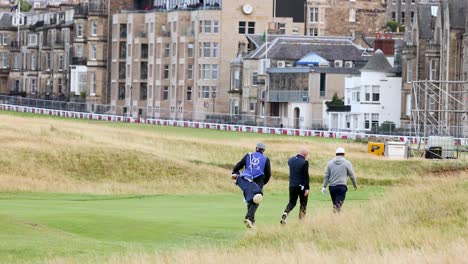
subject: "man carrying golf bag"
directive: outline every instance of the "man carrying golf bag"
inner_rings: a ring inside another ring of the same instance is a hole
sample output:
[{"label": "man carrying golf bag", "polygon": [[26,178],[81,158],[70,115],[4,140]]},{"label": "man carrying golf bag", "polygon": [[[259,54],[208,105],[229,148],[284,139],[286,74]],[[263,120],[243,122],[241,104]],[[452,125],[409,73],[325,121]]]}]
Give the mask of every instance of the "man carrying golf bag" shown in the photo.
[{"label": "man carrying golf bag", "polygon": [[[255,214],[260,202],[263,198],[263,194],[262,190],[264,185],[267,184],[271,176],[270,160],[263,154],[266,148],[265,144],[261,143],[256,143],[256,151],[253,153],[248,153],[233,167],[232,178],[236,180],[236,185],[238,185],[243,192],[245,201],[247,202],[247,211],[244,222],[247,228],[252,228],[255,224]],[[244,172],[240,173],[240,170],[245,167]]]}]

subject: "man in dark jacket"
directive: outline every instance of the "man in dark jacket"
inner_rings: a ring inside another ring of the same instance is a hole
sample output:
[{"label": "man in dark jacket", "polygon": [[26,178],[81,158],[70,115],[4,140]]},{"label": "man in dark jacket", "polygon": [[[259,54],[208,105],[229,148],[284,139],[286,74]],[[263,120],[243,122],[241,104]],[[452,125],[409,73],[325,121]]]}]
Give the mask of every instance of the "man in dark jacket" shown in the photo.
[{"label": "man in dark jacket", "polygon": [[[236,179],[236,184],[243,190],[245,199],[247,203],[247,213],[244,222],[247,228],[252,228],[255,224],[255,214],[260,202],[254,198],[254,195],[263,195],[262,190],[264,185],[267,184],[271,176],[271,171],[270,160],[263,154],[266,149],[265,143],[256,143],[256,151],[253,153],[248,153],[234,166],[232,174],[233,179]],[[240,170],[245,167],[244,172],[240,173]]]},{"label": "man in dark jacket", "polygon": [[293,157],[288,160],[289,170],[289,202],[286,207],[282,215],[280,223],[282,224],[286,224],[286,220],[288,215],[294,208],[296,205],[298,197],[300,201],[299,219],[303,219],[305,217],[307,205],[309,190],[309,175],[308,171],[309,165],[306,159],[308,155],[308,151],[306,149],[302,149],[299,154]]}]

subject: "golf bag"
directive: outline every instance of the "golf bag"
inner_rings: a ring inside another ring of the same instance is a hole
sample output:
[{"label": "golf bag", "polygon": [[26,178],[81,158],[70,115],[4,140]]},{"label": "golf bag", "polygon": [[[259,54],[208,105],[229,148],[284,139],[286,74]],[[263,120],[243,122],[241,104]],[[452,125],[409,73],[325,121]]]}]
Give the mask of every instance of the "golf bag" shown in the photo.
[{"label": "golf bag", "polygon": [[236,178],[236,183],[243,192],[244,197],[245,201],[249,203],[253,202],[253,197],[257,194],[262,194],[263,196],[262,190],[258,184],[253,181],[252,181],[241,176],[240,176]]}]

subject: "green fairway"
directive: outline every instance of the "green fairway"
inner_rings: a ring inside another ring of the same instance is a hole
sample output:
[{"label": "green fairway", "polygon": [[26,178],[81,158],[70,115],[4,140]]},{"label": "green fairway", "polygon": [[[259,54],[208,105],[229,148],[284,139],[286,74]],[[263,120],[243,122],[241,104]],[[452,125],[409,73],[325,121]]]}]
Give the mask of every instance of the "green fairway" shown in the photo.
[{"label": "green fairway", "polygon": [[[40,261],[52,257],[70,257],[74,258],[107,256],[114,253],[121,252],[176,249],[206,246],[216,246],[225,247],[233,244],[247,232],[242,222],[245,209],[240,192],[236,194],[192,195],[120,196],[106,196],[67,194],[33,193],[0,193],[0,224],[2,228],[0,235],[0,262]],[[279,217],[287,202],[287,193],[267,193],[265,200],[259,209],[257,215],[258,228],[278,224]],[[356,192],[350,190],[346,206],[353,207],[365,201],[374,194],[381,195],[383,190],[378,187],[368,187]],[[318,211],[329,210],[330,204],[329,197],[320,195],[318,191],[313,191],[309,201],[309,218]],[[290,218],[291,224],[297,221],[297,207]]]}]

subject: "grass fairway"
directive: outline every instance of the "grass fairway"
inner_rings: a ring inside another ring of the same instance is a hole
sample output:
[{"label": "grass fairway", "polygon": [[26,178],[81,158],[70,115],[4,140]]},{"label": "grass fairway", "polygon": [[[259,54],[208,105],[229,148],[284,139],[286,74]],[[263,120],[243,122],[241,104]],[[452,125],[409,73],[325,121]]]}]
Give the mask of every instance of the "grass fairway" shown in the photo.
[{"label": "grass fairway", "polygon": [[[339,263],[463,263],[468,243],[468,158],[463,154],[458,160],[438,161],[416,158],[400,161],[369,155],[365,144],[335,139],[295,137],[241,133],[136,124],[114,123],[37,116],[23,113],[0,112],[0,263],[205,263],[302,263],[306,262]],[[265,189],[266,198],[257,211],[257,230],[246,230],[242,222],[245,211],[240,190],[229,181],[232,167],[246,152],[252,151],[257,141],[265,142],[272,167],[272,178]],[[295,154],[302,145],[311,151],[309,156],[312,193],[309,199],[308,218],[298,223],[296,208],[286,227],[279,226],[279,217],[287,203],[288,175],[287,159]],[[347,157],[352,162],[358,178],[359,190],[349,190],[343,213],[339,215],[331,213],[330,197],[319,194],[324,168],[338,146],[346,147]]]},{"label": "grass fairway", "polygon": [[[1,193],[0,198],[0,221],[2,228],[0,235],[0,262],[40,261],[46,258],[68,257],[76,260],[94,257],[107,257],[120,252],[167,250],[205,246],[210,247],[223,247],[232,246],[248,232],[243,225],[242,220],[246,210],[239,194],[182,195],[125,196],[36,193]],[[259,226],[278,225],[279,217],[287,201],[287,193],[267,194],[265,201],[259,209],[257,219]],[[358,192],[350,192],[346,206],[350,208],[361,204],[371,197],[382,194],[382,188],[371,187]],[[320,195],[316,190],[311,196],[309,210],[311,217],[325,210],[330,210],[329,197]],[[298,222],[296,215],[291,215],[290,223]]]}]

